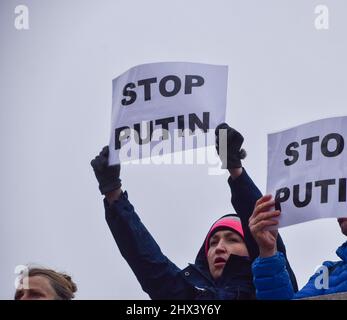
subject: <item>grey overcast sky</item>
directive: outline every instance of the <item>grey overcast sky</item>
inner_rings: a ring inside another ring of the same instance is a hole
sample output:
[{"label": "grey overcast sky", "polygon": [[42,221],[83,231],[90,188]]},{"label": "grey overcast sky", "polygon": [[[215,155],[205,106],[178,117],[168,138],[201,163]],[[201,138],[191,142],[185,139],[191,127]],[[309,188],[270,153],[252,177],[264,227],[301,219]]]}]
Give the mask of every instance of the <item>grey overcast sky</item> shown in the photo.
[{"label": "grey overcast sky", "polygon": [[[193,0],[137,0],[131,1],[97,0],[0,0],[0,96],[1,118],[0,132],[1,152],[0,299],[12,299],[14,291],[14,266],[32,262],[71,273],[79,288],[77,299],[147,299],[131,270],[121,256],[104,219],[103,203],[89,162],[108,141],[112,93],[112,79],[133,66],[144,63],[167,61],[185,61],[229,65],[227,122],[243,134],[248,155],[244,165],[261,190],[265,193],[267,158],[267,133],[326,117],[346,115],[347,89],[347,37],[347,2],[339,0],[219,0],[215,1]],[[123,185],[142,220],[168,257],[182,268],[193,261],[210,224],[221,215],[232,212],[226,176],[209,176],[208,165],[134,166],[122,168]],[[335,250],[346,239],[340,232],[336,219],[324,219],[281,229],[291,263],[301,288],[322,260],[336,259]],[[29,8],[29,30],[18,30],[14,27],[15,7],[22,4]],[[315,29],[315,9],[321,3],[329,8],[329,30]]]}]

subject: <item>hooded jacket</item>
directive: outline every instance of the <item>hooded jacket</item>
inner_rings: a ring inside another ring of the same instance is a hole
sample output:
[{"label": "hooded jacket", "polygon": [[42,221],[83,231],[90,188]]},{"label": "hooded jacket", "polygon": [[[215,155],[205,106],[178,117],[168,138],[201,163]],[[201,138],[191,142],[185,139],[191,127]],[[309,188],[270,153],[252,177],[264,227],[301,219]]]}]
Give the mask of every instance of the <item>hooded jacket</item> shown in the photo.
[{"label": "hooded jacket", "polygon": [[[255,299],[255,293],[251,268],[252,262],[258,254],[258,248],[248,229],[248,220],[253,211],[254,205],[261,194],[245,171],[244,169],[242,175],[234,180],[228,179],[233,195],[232,202],[240,217],[245,235],[245,242],[251,258],[230,255],[222,274],[217,280],[213,279],[209,271],[205,250],[204,241],[198,253],[194,264],[189,264],[183,271],[179,268],[164,255],[156,242],[141,221],[129,200],[126,192],[122,193],[119,199],[110,205],[104,200],[106,220],[121,253],[128,263],[140,283],[143,290],[153,299],[187,299],[191,300],[208,299],[228,300],[243,299]],[[279,235],[278,240],[278,250],[285,252],[283,243]],[[293,286],[296,286],[295,276]],[[287,270],[291,270],[289,264]]]}]

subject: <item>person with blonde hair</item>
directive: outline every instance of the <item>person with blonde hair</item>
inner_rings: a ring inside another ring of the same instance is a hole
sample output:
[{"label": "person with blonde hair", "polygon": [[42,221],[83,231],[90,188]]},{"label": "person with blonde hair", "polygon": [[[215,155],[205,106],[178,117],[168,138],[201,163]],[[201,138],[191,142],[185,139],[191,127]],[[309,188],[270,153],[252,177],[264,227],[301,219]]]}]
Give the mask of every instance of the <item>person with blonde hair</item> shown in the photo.
[{"label": "person with blonde hair", "polygon": [[76,285],[69,275],[51,269],[31,266],[29,265],[27,273],[22,275],[20,283],[15,293],[15,300],[70,300],[74,298],[77,287]]}]

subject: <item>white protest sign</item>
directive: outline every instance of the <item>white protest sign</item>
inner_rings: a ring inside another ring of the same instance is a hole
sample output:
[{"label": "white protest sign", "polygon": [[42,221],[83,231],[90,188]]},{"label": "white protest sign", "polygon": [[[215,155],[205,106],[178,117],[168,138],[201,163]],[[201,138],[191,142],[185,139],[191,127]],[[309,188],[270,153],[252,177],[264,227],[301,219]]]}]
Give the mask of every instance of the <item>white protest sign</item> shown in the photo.
[{"label": "white protest sign", "polygon": [[286,226],[320,218],[337,217],[347,217],[347,196],[346,192],[347,170],[347,116],[320,120],[301,125],[290,129],[268,135],[268,164],[267,193],[274,195],[277,201],[281,214],[279,221],[279,227]]},{"label": "white protest sign", "polygon": [[[109,163],[113,164],[125,161],[165,154],[214,144],[214,135],[212,139],[207,139],[208,131],[214,134],[212,129],[225,120],[228,67],[196,63],[172,62],[168,63],[153,63],[136,66],[113,80],[113,91],[112,114]],[[196,138],[192,143],[192,138]]]}]

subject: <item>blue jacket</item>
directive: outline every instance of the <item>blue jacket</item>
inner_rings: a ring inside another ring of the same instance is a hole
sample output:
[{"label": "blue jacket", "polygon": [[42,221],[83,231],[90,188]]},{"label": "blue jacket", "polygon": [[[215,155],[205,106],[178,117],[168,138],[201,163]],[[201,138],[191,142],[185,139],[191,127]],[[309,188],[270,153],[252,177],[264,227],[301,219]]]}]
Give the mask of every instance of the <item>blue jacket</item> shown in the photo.
[{"label": "blue jacket", "polygon": [[[347,291],[347,242],[346,242],[337,249],[336,253],[342,260],[337,262],[327,261],[323,262],[323,265],[327,267],[329,274],[328,288],[322,288],[322,281],[320,281],[323,276],[322,272],[318,270],[313,276],[311,276],[308,282],[301,290],[296,293],[294,293],[285,264],[285,260],[283,254],[278,252],[276,255],[266,258],[257,258],[254,262],[252,267],[254,276],[254,282],[256,289],[256,293],[257,299],[268,299],[272,300],[277,299],[297,299],[314,296],[330,294]],[[318,288],[316,288],[315,282],[318,282]]]},{"label": "blue jacket", "polygon": [[[202,245],[195,260],[195,264],[190,264],[185,269],[181,270],[162,253],[160,248],[139,218],[129,200],[126,191],[122,194],[119,200],[114,202],[110,205],[104,200],[106,220],[121,253],[133,271],[141,285],[143,290],[149,294],[150,298],[157,299],[255,299],[255,291],[251,269],[252,259],[257,256],[258,247],[248,231],[248,220],[253,211],[256,200],[262,195],[244,170],[243,174],[235,180],[228,179],[233,195],[232,202],[240,217],[244,229],[246,246],[251,254],[250,258],[231,255],[224,268],[223,273],[216,281],[211,277],[208,267],[207,259]],[[279,236],[278,248],[285,251],[283,243]],[[294,286],[297,284],[294,277]]]}]

